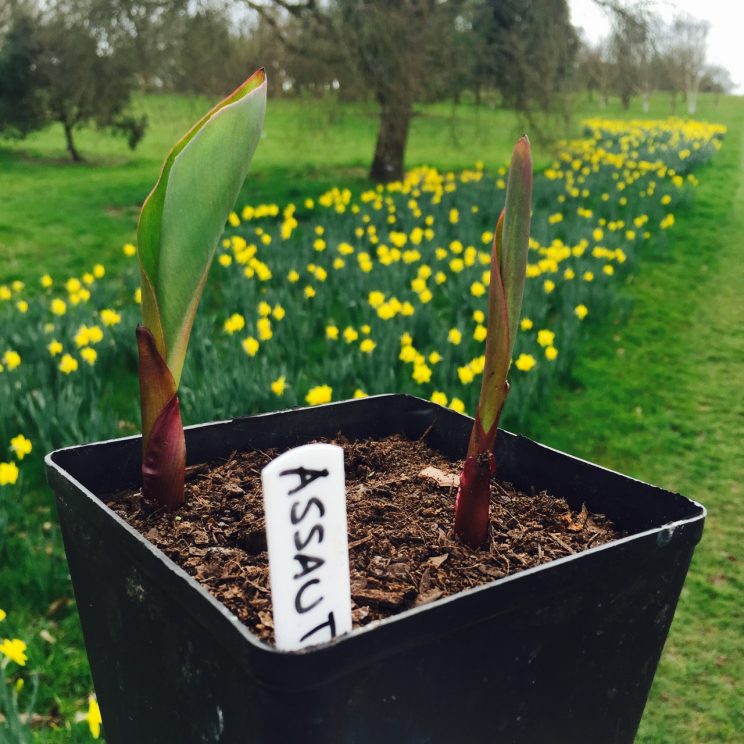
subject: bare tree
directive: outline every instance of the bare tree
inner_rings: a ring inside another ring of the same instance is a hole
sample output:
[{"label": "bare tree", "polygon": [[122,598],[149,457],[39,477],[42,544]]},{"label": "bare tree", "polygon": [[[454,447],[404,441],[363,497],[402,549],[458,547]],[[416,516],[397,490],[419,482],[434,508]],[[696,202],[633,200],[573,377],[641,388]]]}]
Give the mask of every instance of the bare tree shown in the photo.
[{"label": "bare tree", "polygon": [[724,67],[715,65],[706,65],[700,87],[701,92],[712,93],[716,95],[716,102],[718,96],[722,94],[730,94],[736,86],[729,71]]},{"label": "bare tree", "polygon": [[574,78],[575,87],[588,91],[591,101],[595,92],[599,95],[599,107],[603,110],[608,106],[611,89],[615,77],[613,63],[611,58],[609,40],[605,37],[594,43],[590,43],[583,38],[577,51]]},{"label": "bare tree", "polygon": [[688,115],[694,115],[697,109],[697,101],[700,88],[706,69],[705,62],[706,58],[707,36],[709,29],[709,22],[687,15],[680,15],[673,21],[668,38],[667,59],[672,75],[678,86],[685,93]]}]

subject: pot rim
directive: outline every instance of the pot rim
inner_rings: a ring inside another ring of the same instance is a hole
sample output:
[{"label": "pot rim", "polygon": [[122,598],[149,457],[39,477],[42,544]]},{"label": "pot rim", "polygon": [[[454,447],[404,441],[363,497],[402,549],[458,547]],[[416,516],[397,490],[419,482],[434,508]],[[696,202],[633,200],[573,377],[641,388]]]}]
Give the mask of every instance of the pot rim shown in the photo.
[{"label": "pot rim", "polygon": [[[263,652],[282,657],[292,657],[314,655],[355,641],[380,628],[407,621],[427,611],[443,607],[492,589],[579,559],[640,540],[658,533],[660,541],[668,541],[679,527],[704,520],[707,514],[706,508],[698,502],[675,493],[699,510],[696,514],[654,527],[529,568],[521,570],[485,583],[372,622],[329,641],[295,651],[282,651],[260,639],[234,614],[182,568],[103,502],[100,498],[68,472],[55,458],[64,453],[84,448],[94,448],[142,439],[140,434],[59,448],[47,454],[44,459],[45,465],[84,496],[105,518],[110,519],[149,552],[152,557],[165,564],[170,571],[204,599],[232,625],[248,643]],[[184,426],[185,431],[201,430],[211,427],[228,425],[240,420],[253,419],[322,408],[327,408],[370,400],[389,398],[405,398],[444,410],[450,410],[424,399],[404,394],[387,393],[360,399],[341,400],[318,406],[305,406]],[[643,481],[539,443],[526,437],[502,430],[507,434],[529,442],[545,450],[559,455],[577,464],[588,465],[606,473],[645,485]]]}]

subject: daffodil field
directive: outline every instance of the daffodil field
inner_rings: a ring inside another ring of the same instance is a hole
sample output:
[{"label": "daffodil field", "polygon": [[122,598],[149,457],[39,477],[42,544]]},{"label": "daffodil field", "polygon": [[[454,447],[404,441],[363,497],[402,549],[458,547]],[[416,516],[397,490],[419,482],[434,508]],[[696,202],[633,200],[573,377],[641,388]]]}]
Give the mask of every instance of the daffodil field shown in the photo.
[{"label": "daffodil field", "polygon": [[[492,231],[503,203],[506,169],[478,164],[457,174],[424,167],[411,171],[404,181],[355,193],[341,187],[299,203],[241,206],[231,214],[195,324],[179,395],[185,424],[386,392],[407,392],[471,414],[475,409],[484,362],[487,298]],[[503,423],[517,430],[546,399],[553,384],[569,371],[588,329],[613,303],[616,287],[645,253],[674,250],[670,235],[676,216],[689,204],[697,182],[694,171],[722,146],[725,127],[681,120],[625,121],[585,120],[583,138],[563,143],[554,162],[535,178],[531,249],[520,334],[516,344]],[[51,275],[40,265],[37,286],[14,282],[0,287],[0,554],[23,506],[28,481],[39,483],[43,454],[60,446],[137,433],[139,426],[134,330],[139,318],[139,276],[134,245],[127,244],[128,269],[115,276],[101,263],[77,277]],[[13,608],[0,609],[0,714],[23,730],[22,715],[33,707],[33,658],[26,656],[22,628],[7,629]],[[85,718],[95,736],[100,728],[100,717],[93,699]]]}]

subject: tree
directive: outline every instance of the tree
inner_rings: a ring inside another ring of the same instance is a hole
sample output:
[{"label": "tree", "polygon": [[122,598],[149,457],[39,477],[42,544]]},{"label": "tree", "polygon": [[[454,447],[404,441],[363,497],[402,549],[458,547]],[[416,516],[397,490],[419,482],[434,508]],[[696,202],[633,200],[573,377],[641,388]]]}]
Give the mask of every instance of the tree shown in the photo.
[{"label": "tree", "polygon": [[687,114],[692,115],[696,113],[698,95],[705,71],[705,66],[707,35],[710,27],[708,22],[688,15],[682,15],[675,18],[671,26],[667,54],[672,75],[678,86],[685,93],[687,106]]},{"label": "tree", "polygon": [[609,56],[607,40],[600,40],[595,44],[591,44],[582,38],[576,55],[575,80],[578,88],[588,91],[592,101],[595,90],[599,95],[599,104],[602,109],[607,108],[613,74],[612,64]]},{"label": "tree", "polygon": [[644,63],[648,58],[648,52],[650,35],[649,28],[646,18],[641,15],[621,14],[615,14],[613,21],[613,27],[609,42],[610,52],[614,74],[614,87],[620,97],[624,109],[628,110],[633,93],[639,92],[639,84]]},{"label": "tree", "polygon": [[[577,32],[571,24],[566,0],[486,0],[477,4],[473,26],[478,45],[477,74],[483,77],[489,86],[501,92],[504,104],[529,116],[535,107],[542,111],[551,111],[565,104],[568,84],[572,80],[574,63],[579,44]],[[537,126],[534,120],[530,124]]]},{"label": "tree", "polygon": [[[221,15],[220,11],[209,6],[202,8],[202,3],[191,3],[187,0],[55,0],[65,4],[65,15],[69,18],[74,15],[76,19],[92,26],[98,39],[119,55],[127,58],[128,66],[135,75],[138,86],[144,90],[157,90],[168,84],[167,76],[180,52],[187,25],[194,16],[209,15],[210,19]],[[208,62],[217,59],[223,51],[218,45],[209,50],[207,57]],[[189,13],[189,6],[194,6],[194,13]],[[201,55],[193,54],[192,60]]]},{"label": "tree", "polygon": [[736,86],[729,71],[725,67],[714,65],[706,65],[700,85],[701,92],[713,93],[718,95],[723,94],[730,94]]},{"label": "tree", "polygon": [[55,15],[40,26],[39,35],[42,52],[39,58],[39,70],[46,96],[46,102],[49,118],[60,123],[63,128],[67,149],[73,161],[82,161],[81,156],[74,142],[74,130],[93,123],[100,128],[109,128],[115,133],[127,133],[130,147],[134,148],[143,134],[146,120],[126,113],[135,81],[133,72],[125,57],[115,49],[102,49],[91,28],[81,23],[71,23],[62,15]]},{"label": "tree", "polygon": [[466,0],[334,0],[322,5],[314,0],[273,0],[274,9],[259,1],[245,0],[246,4],[272,25],[281,40],[295,53],[301,52],[287,32],[282,16],[272,12],[276,9],[304,24],[306,33],[324,41],[329,53],[328,64],[344,65],[363,82],[364,87],[374,98],[380,106],[380,121],[370,175],[373,180],[385,182],[402,179],[404,172],[404,156],[414,110],[413,105],[449,73],[442,61],[448,58],[456,19]]},{"label": "tree", "polygon": [[17,13],[0,52],[0,65],[8,71],[0,79],[0,131],[21,137],[54,121],[62,125],[67,149],[73,161],[83,160],[74,142],[74,131],[92,124],[126,137],[130,148],[136,147],[146,128],[146,117],[137,117],[128,110],[131,92],[136,82],[130,56],[123,50],[112,46],[104,28],[93,23],[92,5],[83,0],[61,0],[57,5],[45,5],[33,18]]},{"label": "tree", "polygon": [[31,132],[43,127],[46,122],[43,99],[39,89],[39,75],[36,65],[39,53],[38,43],[34,31],[34,23],[28,15],[19,13],[12,21],[0,49],[0,134],[12,137],[24,137]]}]

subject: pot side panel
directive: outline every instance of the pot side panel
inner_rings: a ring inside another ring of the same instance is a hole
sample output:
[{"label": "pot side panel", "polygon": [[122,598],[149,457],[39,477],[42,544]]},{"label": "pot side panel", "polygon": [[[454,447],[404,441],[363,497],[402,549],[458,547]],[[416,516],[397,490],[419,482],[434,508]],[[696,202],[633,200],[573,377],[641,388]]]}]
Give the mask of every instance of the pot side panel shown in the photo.
[{"label": "pot side panel", "polygon": [[[49,480],[56,493],[64,540],[107,738],[111,744],[216,742],[242,744],[381,744],[477,744],[588,743],[629,744],[633,741],[694,546],[701,534],[703,510],[693,502],[503,432],[496,447],[503,476],[537,486],[567,488],[573,505],[583,502],[632,528],[650,532],[510,577],[407,613],[307,653],[281,654],[256,641],[232,615],[76,482],[100,496],[131,486],[138,478],[140,438],[62,450],[49,458]],[[408,396],[383,396],[368,399],[187,429],[190,462],[203,462],[246,447],[286,447],[340,432],[351,438],[402,433],[411,438],[427,433],[429,443],[454,460],[465,452],[471,419]]]}]

